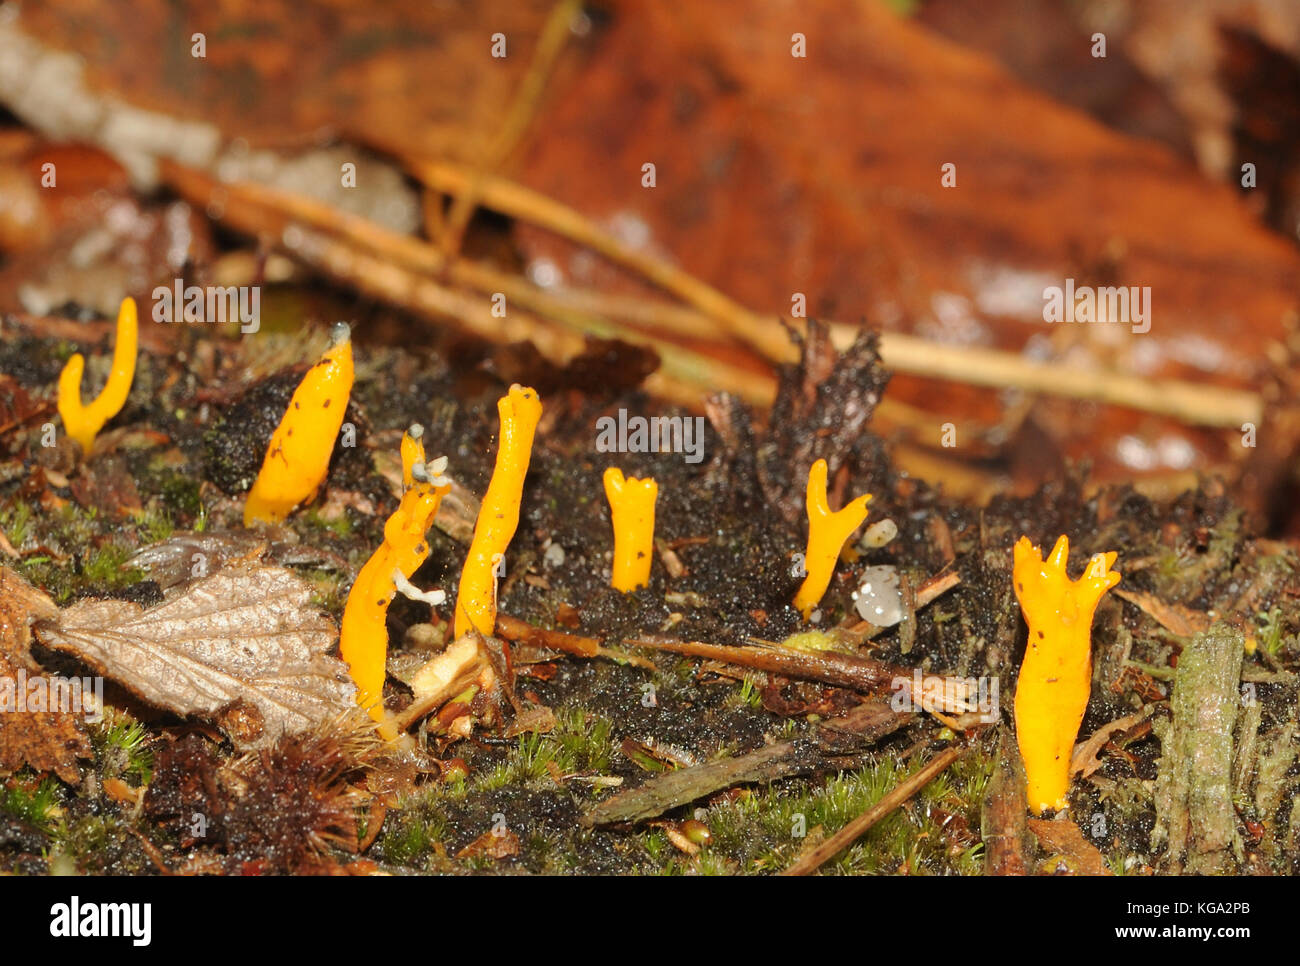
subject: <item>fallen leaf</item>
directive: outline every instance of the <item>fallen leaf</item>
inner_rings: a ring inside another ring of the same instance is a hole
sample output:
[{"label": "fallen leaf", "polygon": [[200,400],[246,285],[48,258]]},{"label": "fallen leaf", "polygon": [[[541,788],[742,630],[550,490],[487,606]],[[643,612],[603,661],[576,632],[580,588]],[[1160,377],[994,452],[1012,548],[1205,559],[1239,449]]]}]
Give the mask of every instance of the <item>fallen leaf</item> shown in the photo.
[{"label": "fallen leaf", "polygon": [[482,856],[494,859],[500,859],[520,854],[520,844],[517,836],[508,829],[498,831],[494,829],[481,835],[458,853],[457,858],[462,859]]},{"label": "fallen leaf", "polygon": [[1206,614],[1177,604],[1169,604],[1162,601],[1154,595],[1140,591],[1127,591],[1118,589],[1114,592],[1120,597],[1136,606],[1167,630],[1177,635],[1189,637],[1208,630],[1214,621]]},{"label": "fallen leaf", "polygon": [[103,790],[110,799],[119,803],[133,806],[137,804],[140,794],[140,789],[134,788],[124,781],[118,778],[106,778],[103,782]]},{"label": "fallen leaf", "polygon": [[196,715],[219,720],[237,706],[239,725],[230,735],[239,745],[264,745],[283,733],[298,732],[354,709],[354,688],[341,661],[330,654],[337,632],[331,618],[310,605],[311,587],[288,569],[244,564],[204,578],[157,607],[146,610],[131,601],[83,601],[36,625],[38,637],[48,647],[72,654],[119,683],[146,702],[181,715]]},{"label": "fallen leaf", "polygon": [[518,714],[506,732],[506,738],[513,738],[526,733],[545,734],[554,730],[556,723],[554,715],[550,707],[544,706],[530,708]]},{"label": "fallen leaf", "polygon": [[[806,316],[873,323],[935,341],[1048,354],[1076,365],[1239,388],[1258,387],[1272,369],[1267,350],[1295,305],[1296,247],[1260,224],[1233,184],[1213,183],[1163,146],[1111,130],[1031,89],[989,58],[958,46],[882,4],[835,0],[795,10],[787,3],[726,1],[708,4],[612,3],[605,29],[567,90],[559,77],[547,109],[504,174],[573,208],[642,253],[662,257],[761,314],[788,314],[796,294],[806,295]],[[1021,486],[1038,487],[1040,457],[1092,457],[1094,479],[1170,471],[1162,457],[1148,471],[1127,463],[1123,447],[1098,445],[1132,433],[1150,444],[1167,434],[1183,440],[1210,465],[1231,465],[1224,434],[1193,430],[1121,408],[1040,398],[1026,435],[1012,433],[1002,452]],[[1043,291],[1069,277],[1082,284],[1149,287],[1155,298],[1151,330],[1140,338],[1119,337],[1128,328],[1088,325],[1051,329],[1042,322]],[[515,226],[526,262],[548,264],[574,287],[646,294],[649,286],[523,218]],[[997,425],[1008,412],[998,392],[899,373],[890,387],[890,401]],[[1022,190],[1028,170],[1057,172],[1038,192]],[[951,161],[959,187],[944,188],[939,165]],[[792,32],[807,40],[807,57],[791,56]],[[643,165],[654,164],[654,189],[643,188]]]},{"label": "fallen leaf", "polygon": [[1099,728],[1085,741],[1075,747],[1071,760],[1070,773],[1085,778],[1089,777],[1102,766],[1098,756],[1101,750],[1115,733],[1125,731],[1142,722],[1148,716],[1145,710],[1115,720]]},{"label": "fallen leaf", "polygon": [[[5,709],[0,715],[0,771],[11,771],[26,765],[40,771],[52,771],[63,781],[74,784],[80,780],[77,759],[91,757],[92,751],[79,714]],[[52,601],[8,568],[0,567],[0,689],[12,689],[11,694],[17,698],[20,684],[42,672],[29,653],[30,625],[33,619],[54,615],[58,611]]]},{"label": "fallen leaf", "polygon": [[1107,876],[1112,874],[1106,865],[1103,854],[1086,839],[1077,825],[1069,820],[1047,820],[1030,818],[1028,822],[1029,828],[1045,848],[1073,861],[1075,874]]}]

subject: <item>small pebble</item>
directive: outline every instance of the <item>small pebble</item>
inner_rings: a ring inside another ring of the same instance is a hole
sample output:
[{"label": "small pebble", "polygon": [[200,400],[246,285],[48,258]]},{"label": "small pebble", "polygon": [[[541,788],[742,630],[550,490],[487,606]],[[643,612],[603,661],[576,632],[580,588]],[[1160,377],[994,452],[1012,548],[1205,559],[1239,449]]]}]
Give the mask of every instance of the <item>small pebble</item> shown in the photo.
[{"label": "small pebble", "polygon": [[897,571],[891,566],[873,566],[865,569],[862,573],[858,590],[852,594],[856,608],[861,617],[879,627],[893,626],[903,620],[904,612]]},{"label": "small pebble", "polygon": [[691,819],[682,823],[680,828],[683,835],[694,844],[701,846],[706,846],[711,843],[712,833],[708,826],[702,822],[695,819]]},{"label": "small pebble", "polygon": [[859,544],[866,549],[878,549],[885,546],[897,537],[898,527],[892,519],[885,518],[869,526]]}]

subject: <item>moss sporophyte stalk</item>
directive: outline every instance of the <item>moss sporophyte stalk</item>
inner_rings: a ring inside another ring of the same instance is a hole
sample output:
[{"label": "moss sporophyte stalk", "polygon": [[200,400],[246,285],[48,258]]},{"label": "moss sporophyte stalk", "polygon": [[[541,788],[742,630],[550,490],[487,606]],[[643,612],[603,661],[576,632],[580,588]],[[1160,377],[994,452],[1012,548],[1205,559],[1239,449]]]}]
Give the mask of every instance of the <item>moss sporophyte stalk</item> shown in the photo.
[{"label": "moss sporophyte stalk", "polygon": [[112,367],[108,380],[99,395],[88,404],[82,404],[81,387],[85,361],[80,353],[72,354],[61,373],[58,385],[58,409],[67,435],[79,443],[85,456],[89,457],[96,437],[106,422],[118,413],[125,403],[133,383],[138,347],[138,321],[136,303],[129,297],[122,301],[118,315]]},{"label": "moss sporophyte stalk", "polygon": [[1088,702],[1091,680],[1091,626],[1097,605],[1106,592],[1120,582],[1121,574],[1111,569],[1118,556],[1113,552],[1093,555],[1081,579],[1071,582],[1066,572],[1069,547],[1067,536],[1062,535],[1045,561],[1039,548],[1022,535],[1014,547],[1013,585],[1029,630],[1027,647],[1017,683],[1014,706],[1017,739],[1026,772],[1028,805],[1036,814],[1067,807],[1071,754]]},{"label": "moss sporophyte stalk", "polygon": [[245,527],[261,522],[276,523],[283,521],[296,506],[312,499],[326,477],[335,442],[343,422],[354,378],[352,347],[347,323],[338,323],[332,333],[331,346],[302,379],[270,441],[259,473],[246,499],[244,513]]}]

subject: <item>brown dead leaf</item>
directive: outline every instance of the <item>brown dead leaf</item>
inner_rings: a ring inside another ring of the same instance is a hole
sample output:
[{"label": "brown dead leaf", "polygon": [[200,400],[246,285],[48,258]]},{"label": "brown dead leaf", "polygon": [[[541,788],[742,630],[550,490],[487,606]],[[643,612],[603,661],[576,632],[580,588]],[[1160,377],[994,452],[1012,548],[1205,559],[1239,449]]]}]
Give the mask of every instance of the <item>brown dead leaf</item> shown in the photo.
[{"label": "brown dead leaf", "polygon": [[457,858],[462,859],[483,856],[494,859],[500,859],[518,855],[520,850],[520,844],[517,836],[508,829],[497,830],[493,829],[481,835],[458,853]]},{"label": "brown dead leaf", "polygon": [[1069,820],[1048,820],[1029,818],[1028,823],[1030,830],[1039,840],[1043,847],[1074,862],[1074,874],[1105,876],[1112,874],[1106,865],[1103,854],[1086,839],[1077,825]]},{"label": "brown dead leaf", "polygon": [[106,796],[120,804],[135,806],[139,800],[140,794],[140,789],[131,786],[120,778],[106,778],[103,782],[103,789]]},{"label": "brown dead leaf", "polygon": [[[283,733],[295,733],[354,709],[353,690],[343,663],[330,654],[337,632],[331,619],[310,604],[311,587],[288,569],[246,564],[204,578],[157,607],[146,610],[131,601],[82,601],[38,625],[37,634],[44,645],[76,656],[151,704],[178,714],[224,719],[228,710],[238,705],[240,725],[230,735],[240,745],[264,745]],[[260,718],[260,728],[250,727],[250,716]]]},{"label": "brown dead leaf", "polygon": [[506,732],[506,738],[513,738],[526,733],[545,734],[554,730],[556,722],[552,709],[544,705],[537,707],[530,708],[518,714]]},{"label": "brown dead leaf", "polygon": [[1178,604],[1167,604],[1152,594],[1140,591],[1128,591],[1116,589],[1115,594],[1136,606],[1167,630],[1180,636],[1189,637],[1208,630],[1214,621],[1206,614]]},{"label": "brown dead leaf", "polygon": [[0,567],[0,712],[0,770],[9,771],[27,765],[39,771],[52,771],[64,781],[74,785],[80,778],[76,759],[91,757],[92,751],[79,715],[40,711],[23,711],[7,708],[6,690],[13,700],[29,675],[39,675],[42,671],[29,655],[30,625],[34,619],[52,616],[58,611],[52,601],[8,568]]},{"label": "brown dead leaf", "polygon": [[[882,4],[834,0],[795,10],[787,3],[726,1],[706,5],[618,2],[571,89],[556,94],[508,173],[550,198],[563,202],[644,252],[659,255],[760,313],[789,313],[794,292],[807,293],[807,316],[871,322],[936,341],[1022,351],[1032,337],[1057,358],[1132,373],[1250,389],[1269,378],[1268,348],[1295,307],[1296,249],[1262,226],[1232,186],[1207,182],[1192,165],[1148,140],[1124,136],[1050,100],[986,57],[959,47]],[[1038,487],[1037,459],[1090,456],[1096,479],[1136,474],[1117,447],[1098,444],[1131,433],[1151,442],[1169,432],[1217,464],[1235,459],[1222,434],[1191,431],[1111,406],[1084,409],[1069,399],[1043,399],[1024,435],[1013,434],[1004,450],[1019,482]],[[1051,330],[1042,323],[1043,289],[1071,277],[1087,285],[1148,285],[1158,300],[1150,332],[1130,339],[1128,328],[1093,325]],[[527,260],[546,259],[575,287],[647,292],[624,272],[523,221],[516,228]],[[900,373],[890,387],[890,401],[995,424],[1007,414],[996,393]],[[1023,190],[1029,170],[1055,172],[1037,191]],[[938,168],[953,163],[958,187],[944,188]],[[807,57],[790,56],[793,32],[807,39]],[[647,191],[637,173],[653,162],[658,182]],[[1204,340],[1205,351],[1193,358],[1188,341]],[[1092,61],[1089,89],[1101,83]],[[1086,34],[1072,42],[1086,55]]]},{"label": "brown dead leaf", "polygon": [[1099,728],[1085,741],[1076,746],[1072,755],[1070,773],[1086,779],[1102,766],[1098,756],[1101,750],[1109,741],[1114,734],[1126,731],[1145,720],[1149,714],[1145,710],[1115,720]]}]

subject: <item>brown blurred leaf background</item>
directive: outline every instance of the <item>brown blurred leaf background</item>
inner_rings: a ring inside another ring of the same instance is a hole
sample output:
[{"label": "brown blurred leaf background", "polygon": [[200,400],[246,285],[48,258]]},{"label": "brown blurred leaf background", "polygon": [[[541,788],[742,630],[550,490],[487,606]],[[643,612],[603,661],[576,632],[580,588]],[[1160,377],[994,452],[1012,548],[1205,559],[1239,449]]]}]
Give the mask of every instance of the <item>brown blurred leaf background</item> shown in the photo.
[{"label": "brown blurred leaf background", "polygon": [[[901,466],[974,498],[1033,487],[1083,459],[1099,481],[1136,478],[1158,493],[1180,488],[1206,469],[1225,473],[1256,510],[1286,508],[1300,424],[1294,413],[1300,175],[1295,89],[1300,10],[1284,1],[994,2],[943,0],[909,4],[831,0],[795,6],[768,0],[673,6],[628,0],[578,4],[487,2],[468,8],[405,1],[364,8],[337,2],[71,3],[1,7],[0,49],[37,65],[20,78],[0,70],[0,97],[17,117],[0,138],[0,239],[10,259],[0,274],[0,306],[41,313],[72,304],[99,307],[184,272],[216,277],[234,267],[227,230],[254,243],[269,276],[301,281],[304,265],[330,282],[401,306],[410,331],[465,327],[484,340],[535,336],[542,354],[560,362],[583,350],[577,326],[474,323],[484,288],[407,298],[419,279],[444,280],[429,250],[515,276],[538,291],[666,301],[643,277],[521,215],[463,221],[485,195],[483,178],[498,178],[566,206],[630,249],[673,265],[774,324],[803,293],[809,315],[919,338],[958,363],[937,380],[923,358],[903,360],[873,426],[893,440]],[[238,216],[220,183],[273,185],[429,243],[424,268],[385,285],[365,266],[350,275],[285,244],[282,219]],[[981,349],[1069,370],[1238,390],[1259,403],[1258,447],[1243,447],[1240,428],[980,382]],[[770,394],[770,344],[733,329],[637,324],[628,329],[665,355],[683,351],[699,373],[679,399],[702,398],[712,381]],[[1151,286],[1153,327],[1143,336],[1121,326],[1043,324],[1042,289],[1070,277],[1080,285]],[[44,85],[85,86],[83,117],[63,103],[59,119],[38,110]],[[356,158],[362,198],[337,191],[338,158]],[[41,162],[61,151],[58,193],[37,190]],[[1241,162],[1256,163],[1261,185],[1252,194],[1236,186]],[[459,187],[420,173],[427,164],[456,166]],[[156,163],[162,157],[214,181],[203,184]],[[956,164],[957,188],[940,186],[942,164]],[[1107,34],[1107,58],[1089,54],[1096,31]],[[939,445],[946,423],[958,427],[956,450]],[[206,35],[207,57],[190,56],[194,32]],[[791,57],[793,34],[806,37],[807,58]],[[504,35],[508,56],[491,57],[492,35]],[[656,165],[656,187],[641,187],[644,163]]]}]

